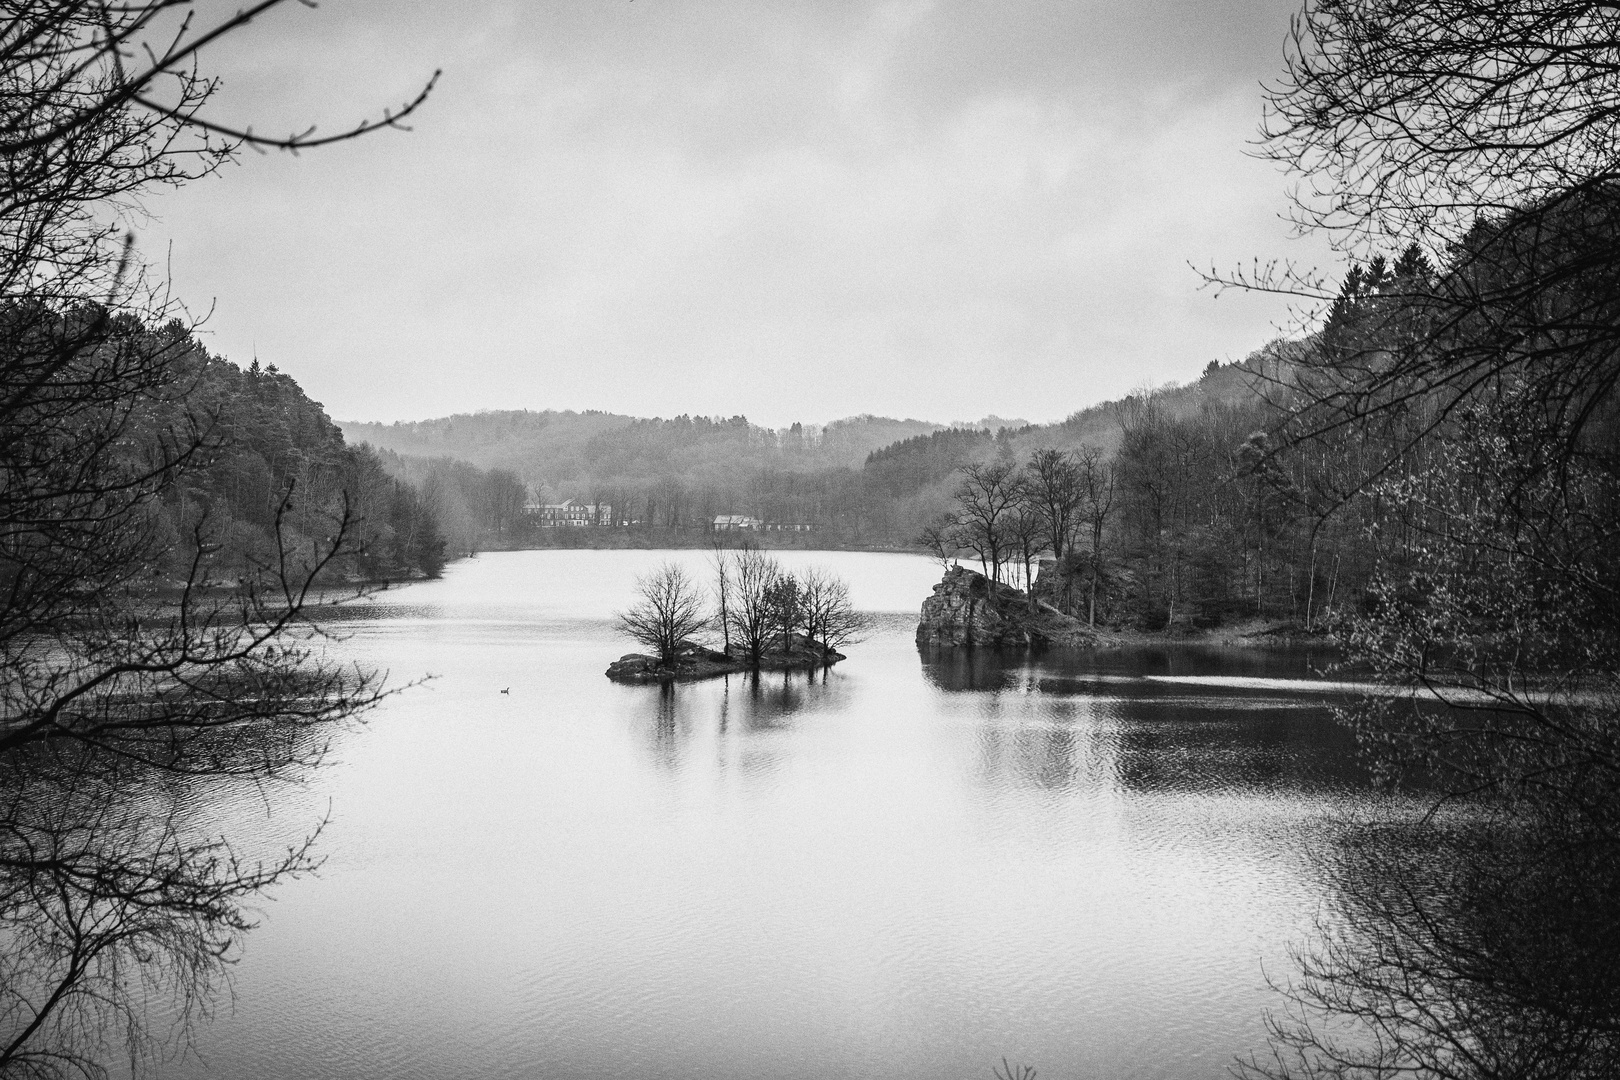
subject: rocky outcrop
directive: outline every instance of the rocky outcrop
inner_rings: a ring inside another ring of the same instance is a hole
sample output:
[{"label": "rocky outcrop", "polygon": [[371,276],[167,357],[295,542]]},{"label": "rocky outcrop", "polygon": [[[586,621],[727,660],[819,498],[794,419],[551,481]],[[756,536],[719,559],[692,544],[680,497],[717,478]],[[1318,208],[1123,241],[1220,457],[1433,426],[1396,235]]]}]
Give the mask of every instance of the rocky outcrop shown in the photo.
[{"label": "rocky outcrop", "polygon": [[972,646],[1003,648],[1086,647],[1097,645],[1099,636],[1076,619],[1037,599],[1033,604],[1027,594],[1000,583],[991,583],[984,575],[958,565],[947,570],[943,578],[923,604],[917,635],[918,645],[939,647]]},{"label": "rocky outcrop", "polygon": [[627,654],[610,664],[606,672],[607,677],[615,681],[637,683],[698,679],[727,674],[740,669],[727,654],[696,646],[690,646],[680,651],[671,664],[664,664],[659,657],[645,654]]},{"label": "rocky outcrop", "polygon": [[658,657],[643,654],[627,654],[611,664],[606,671],[607,677],[618,682],[641,683],[696,680],[753,670],[780,671],[807,670],[827,667],[844,659],[844,655],[802,635],[795,634],[786,650],[778,642],[764,649],[756,665],[740,646],[733,645],[729,652],[718,652],[696,644],[689,644],[678,651],[672,663],[664,665]]}]

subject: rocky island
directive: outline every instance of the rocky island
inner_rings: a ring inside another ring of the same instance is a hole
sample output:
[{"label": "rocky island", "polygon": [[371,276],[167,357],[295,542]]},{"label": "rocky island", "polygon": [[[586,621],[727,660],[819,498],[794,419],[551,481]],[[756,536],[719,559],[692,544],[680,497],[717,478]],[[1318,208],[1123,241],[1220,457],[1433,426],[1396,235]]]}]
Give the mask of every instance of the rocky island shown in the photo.
[{"label": "rocky island", "polygon": [[997,648],[1091,647],[1101,643],[1101,636],[1077,619],[1036,598],[1003,583],[992,582],[982,574],[961,566],[952,566],[923,603],[916,638],[919,645],[935,647],[978,646]]},{"label": "rocky island", "polygon": [[[607,668],[606,677],[618,682],[639,683],[687,681],[750,671],[807,671],[826,668],[846,658],[838,649],[862,640],[870,626],[870,617],[854,608],[846,582],[818,566],[790,572],[755,546],[732,549],[718,549],[713,556],[714,585],[711,593],[717,610],[708,611],[706,595],[680,564],[667,561],[635,582],[638,602],[617,615],[620,631],[652,652],[626,654]],[[725,642],[720,652],[701,642],[712,634]]]},{"label": "rocky island", "polygon": [[668,663],[653,655],[631,653],[610,664],[606,672],[608,678],[618,682],[641,683],[696,680],[749,671],[804,671],[828,667],[846,657],[842,654],[801,634],[795,634],[786,649],[780,641],[767,647],[755,659],[742,645],[732,645],[729,651],[718,651],[690,642],[683,644]]}]

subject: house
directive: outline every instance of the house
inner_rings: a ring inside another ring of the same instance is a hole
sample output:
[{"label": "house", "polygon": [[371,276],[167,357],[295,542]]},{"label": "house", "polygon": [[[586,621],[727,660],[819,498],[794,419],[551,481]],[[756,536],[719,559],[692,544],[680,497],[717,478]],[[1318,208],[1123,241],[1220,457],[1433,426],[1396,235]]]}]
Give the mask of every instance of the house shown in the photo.
[{"label": "house", "polygon": [[582,527],[594,525],[607,526],[613,523],[612,507],[608,504],[584,504],[571,499],[559,504],[527,503],[523,509],[524,516],[542,527]]},{"label": "house", "polygon": [[759,531],[763,525],[760,519],[744,515],[720,515],[715,517],[712,528],[716,531]]},{"label": "house", "polygon": [[763,529],[767,531],[792,532],[808,532],[813,531],[814,527],[812,523],[798,522],[770,522],[763,525]]}]

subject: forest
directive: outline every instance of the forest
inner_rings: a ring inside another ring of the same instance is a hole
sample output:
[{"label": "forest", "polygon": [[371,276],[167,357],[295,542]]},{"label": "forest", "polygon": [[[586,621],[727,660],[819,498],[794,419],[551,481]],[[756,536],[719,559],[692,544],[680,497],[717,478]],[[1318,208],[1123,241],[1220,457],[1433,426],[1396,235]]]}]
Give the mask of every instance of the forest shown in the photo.
[{"label": "forest", "polygon": [[[943,427],[865,417],[830,425],[813,435],[768,432],[742,419],[629,420],[601,430],[605,414],[584,414],[549,424],[586,437],[583,447],[552,435],[558,458],[571,448],[604,479],[577,489],[616,508],[613,527],[544,529],[523,512],[534,491],[511,468],[484,468],[452,455],[417,456],[350,442],[289,375],[253,361],[246,369],[207,353],[179,322],[153,330],[125,319],[122,331],[141,347],[168,356],[168,385],[145,398],[126,441],[149,455],[186,433],[196,442],[152,511],[165,573],[176,581],[202,548],[219,566],[268,566],[279,542],[303,546],[343,514],[351,519],[349,540],[323,569],[324,581],[386,581],[438,575],[446,560],[492,548],[600,542],[607,533],[633,543],[704,543],[715,514],[736,513],[814,527],[792,538],[805,545],[931,548],[954,536],[950,555],[976,553],[993,577],[1021,561],[1027,578],[1042,560],[1058,560],[1064,575],[1083,577],[1089,618],[1153,629],[1259,615],[1296,619],[1307,626],[1345,603],[1361,603],[1374,553],[1366,547],[1364,526],[1316,520],[1349,475],[1334,475],[1326,460],[1271,452],[1267,431],[1284,413],[1266,389],[1286,379],[1288,346],[1275,346],[1238,365],[1212,365],[1195,384],[1143,393],[1078,412],[1062,424],[1013,428]],[[1353,273],[1328,336],[1350,333],[1360,310],[1396,280],[1377,262]],[[992,503],[1004,486],[1013,512],[972,534],[974,489],[989,482]],[[932,428],[867,451],[859,465],[815,466],[830,457],[851,458],[865,439],[924,426]],[[1045,513],[1032,486],[1044,469]],[[624,478],[655,470],[659,479],[638,485]]]},{"label": "forest", "polygon": [[[521,512],[525,492],[514,476],[448,460],[402,460],[396,455],[346,443],[341,431],[289,375],[255,360],[245,368],[207,352],[183,323],[174,321],[154,330],[127,316],[112,319],[112,336],[133,353],[162,358],[162,382],[128,402],[128,416],[120,415],[114,456],[125,465],[164,460],[167,481],[144,515],[155,581],[183,581],[199,556],[221,573],[262,569],[284,557],[288,549],[309,555],[337,522],[343,524],[346,542],[321,563],[320,583],[374,583],[438,576],[448,559],[478,551],[488,540],[507,535]],[[66,321],[106,319],[105,313],[88,307]],[[25,316],[13,309],[13,322]]]},{"label": "forest", "polygon": [[[1315,482],[1302,460],[1271,455],[1269,435],[1286,408],[1270,390],[1282,384],[1302,344],[1277,343],[1236,364],[1209,364],[1199,380],[1080,409],[1059,424],[1010,426],[938,425],[861,416],[815,428],[763,429],[742,418],[633,419],[600,413],[489,413],[410,425],[347,425],[350,437],[378,437],[385,448],[371,450],[387,470],[423,492],[452,551],[531,546],[705,545],[716,515],[748,515],[763,523],[765,543],[900,550],[938,549],[940,517],[960,514],[968,473],[997,462],[1024,465],[1040,457],[1061,473],[1084,462],[1093,483],[1105,483],[1112,503],[1099,514],[1082,553],[1073,536],[1078,511],[1062,510],[1059,522],[1015,538],[1011,520],[994,522],[985,569],[997,576],[1021,543],[1032,565],[1063,558],[1066,575],[1087,575],[1088,614],[1109,623],[1154,629],[1264,615],[1311,623],[1324,611],[1355,601],[1364,582],[1342,529],[1313,525],[1315,507],[1301,495]],[[542,527],[521,512],[523,502],[565,498],[612,507],[611,525],[579,529]],[[961,537],[950,555],[986,546]],[[1025,473],[1016,468],[1004,479],[1021,491]],[[901,436],[867,449],[874,439]]]},{"label": "forest", "polygon": [[[715,515],[738,514],[809,527],[786,538],[806,546],[912,549],[979,563],[988,576],[1028,586],[1046,564],[1046,591],[1061,608],[1099,625],[1151,630],[1208,628],[1246,619],[1283,620],[1309,633],[1382,604],[1379,582],[1415,566],[1433,526],[1422,511],[1437,494],[1438,468],[1478,441],[1461,426],[1482,423],[1478,410],[1447,410],[1434,390],[1406,394],[1399,408],[1351,423],[1329,410],[1330,389],[1359,358],[1398,350],[1445,314],[1436,300],[1472,269],[1475,248],[1461,249],[1437,267],[1416,245],[1351,267],[1317,328],[1295,340],[1277,342],[1236,364],[1209,364],[1200,379],[1084,408],[1058,424],[989,428],[858,417],[817,428],[763,429],[742,418],[637,419],[602,413],[493,413],[382,429],[390,446],[353,445],[286,373],[211,358],[179,325],[129,331],[164,341],[183,391],[154,396],[142,415],[149,442],[182,427],[207,434],[180,482],[164,493],[160,517],[172,573],[205,535],[220,559],[263,563],[284,498],[298,491],[285,520],[297,533],[319,530],[309,515],[347,505],[355,521],[353,541],[325,572],[333,579],[382,580],[437,574],[447,559],[491,548],[622,543],[643,546],[706,544]],[[523,506],[548,496],[611,505],[613,525],[583,529],[541,528]],[[1482,250],[1503,244],[1508,223],[1478,226],[1471,243]],[[1599,402],[1586,410],[1593,425],[1609,422]],[[351,432],[377,435],[379,426],[351,426]],[[524,481],[546,468],[550,482]]]}]

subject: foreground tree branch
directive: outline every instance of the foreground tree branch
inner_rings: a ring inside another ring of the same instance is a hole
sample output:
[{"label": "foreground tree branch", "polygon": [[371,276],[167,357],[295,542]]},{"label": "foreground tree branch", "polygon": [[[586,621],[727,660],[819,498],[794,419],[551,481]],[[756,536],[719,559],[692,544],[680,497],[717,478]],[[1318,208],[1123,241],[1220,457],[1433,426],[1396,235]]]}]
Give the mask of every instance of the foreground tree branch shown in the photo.
[{"label": "foreground tree branch", "polygon": [[[333,733],[381,699],[380,679],[335,657],[319,609],[337,597],[375,524],[360,519],[329,453],[288,460],[279,496],[266,485],[254,522],[235,519],[207,476],[234,463],[238,433],[214,404],[196,400],[213,361],[199,351],[173,299],[146,279],[129,232],[113,224],[139,196],[208,174],[245,146],[299,150],[398,126],[424,102],[435,81],[402,107],[328,137],[304,131],[276,140],[214,120],[202,111],[220,84],[200,66],[208,47],[241,31],[281,1],[264,0],[202,27],[186,0],[21,0],[0,16],[0,1076],[99,1077],[116,1056],[151,1065],[170,1036],[206,1014],[248,920],[243,905],[279,882],[315,869],[314,832],[285,850],[251,853],[252,843],[226,839],[185,800],[194,779],[266,785],[318,764]],[[283,387],[256,368],[240,376],[281,404]]]}]

